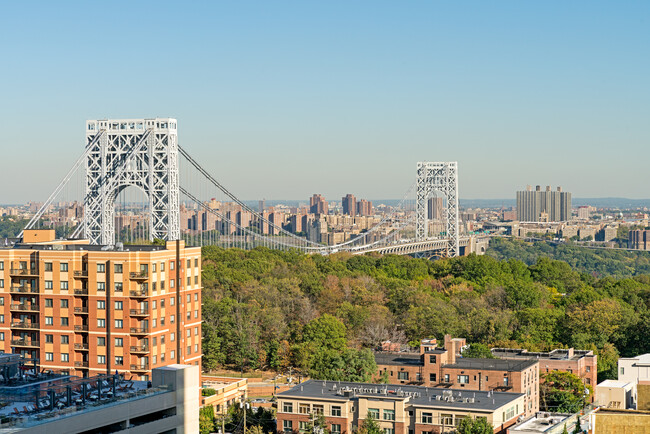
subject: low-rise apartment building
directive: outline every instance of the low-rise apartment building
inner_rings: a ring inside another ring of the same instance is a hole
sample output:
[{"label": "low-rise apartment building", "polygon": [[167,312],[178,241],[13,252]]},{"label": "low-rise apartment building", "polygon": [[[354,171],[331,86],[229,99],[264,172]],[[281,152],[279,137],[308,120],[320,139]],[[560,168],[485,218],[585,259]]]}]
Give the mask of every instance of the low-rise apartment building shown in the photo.
[{"label": "low-rise apartment building", "polygon": [[104,246],[90,245],[87,240],[55,240],[54,230],[26,230],[22,242],[8,248],[0,248],[0,351],[17,353],[38,360],[41,368],[67,372],[73,375],[84,377],[100,374],[127,373],[143,380],[149,380],[153,368],[176,363],[200,365],[202,355],[201,344],[201,252],[199,247],[186,247],[183,241],[168,242],[164,245],[126,245]]},{"label": "low-rise apartment building", "polygon": [[458,355],[465,344],[465,339],[453,339],[447,334],[444,347],[438,347],[435,339],[421,341],[420,353],[396,352],[376,352],[374,356],[379,369],[374,379],[380,379],[392,384],[414,384],[432,387],[485,391],[507,391],[524,394],[524,416],[527,417],[535,413],[539,408],[539,361],[528,359],[519,360],[497,359],[479,359],[463,358]]},{"label": "low-rise apartment building", "polygon": [[353,433],[369,417],[376,421],[386,434],[423,434],[452,432],[464,417],[485,418],[497,433],[503,432],[523,415],[524,394],[509,392],[454,390],[416,386],[404,386],[310,380],[278,395],[277,431],[285,433],[303,432],[322,416],[326,428],[333,434]]}]

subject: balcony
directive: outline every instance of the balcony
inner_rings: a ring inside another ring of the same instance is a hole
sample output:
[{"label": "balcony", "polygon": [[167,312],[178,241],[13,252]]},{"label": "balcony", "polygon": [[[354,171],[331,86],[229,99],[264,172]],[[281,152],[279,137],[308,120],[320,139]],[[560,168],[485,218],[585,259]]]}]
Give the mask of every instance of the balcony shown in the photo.
[{"label": "balcony", "polygon": [[13,311],[18,311],[39,312],[39,306],[34,304],[22,304],[24,303],[17,304],[13,304],[13,302],[10,306],[10,310]]},{"label": "balcony", "polygon": [[130,348],[130,352],[133,353],[149,353],[149,346],[147,345],[140,345],[136,346],[131,346]]},{"label": "balcony", "polygon": [[37,330],[40,328],[38,322],[14,322],[10,324],[11,328],[29,329],[33,329]]},{"label": "balcony", "polygon": [[131,290],[130,292],[130,296],[132,297],[139,298],[143,298],[148,297],[148,291],[145,289],[140,289],[136,290]]},{"label": "balcony", "polygon": [[88,278],[88,270],[75,270],[73,274],[74,278]]},{"label": "balcony", "polygon": [[88,289],[74,289],[74,295],[88,295]]},{"label": "balcony", "polygon": [[86,332],[89,330],[88,325],[75,325],[74,328],[75,331],[78,332]]},{"label": "balcony", "polygon": [[146,280],[148,277],[148,272],[144,271],[139,271],[141,272],[130,272],[129,274],[129,278],[132,280]]},{"label": "balcony", "polygon": [[25,284],[21,285],[11,285],[10,289],[10,293],[16,293],[20,294],[25,293],[38,293],[38,288],[34,288],[30,285],[28,284]]},{"label": "balcony", "polygon": [[74,364],[75,367],[78,368],[89,368],[89,362],[87,361],[75,361]]},{"label": "balcony", "polygon": [[87,343],[75,343],[74,345],[74,349],[77,350],[89,350],[89,344]]},{"label": "balcony", "polygon": [[38,276],[38,272],[37,268],[24,268],[26,269],[20,268],[16,269],[11,267],[10,272],[10,276]]},{"label": "balcony", "polygon": [[77,314],[88,314],[88,307],[75,307],[74,309],[74,313]]},{"label": "balcony", "polygon": [[39,348],[40,346],[40,342],[38,341],[22,339],[15,339],[11,341],[11,346],[24,347],[32,347]]},{"label": "balcony", "polygon": [[130,311],[130,315],[133,316],[148,316],[149,314],[148,310],[146,309],[131,309]]},{"label": "balcony", "polygon": [[131,371],[148,371],[149,369],[149,365],[144,363],[137,365],[131,365]]},{"label": "balcony", "polygon": [[130,329],[130,333],[133,334],[148,334],[148,327],[131,327]]}]

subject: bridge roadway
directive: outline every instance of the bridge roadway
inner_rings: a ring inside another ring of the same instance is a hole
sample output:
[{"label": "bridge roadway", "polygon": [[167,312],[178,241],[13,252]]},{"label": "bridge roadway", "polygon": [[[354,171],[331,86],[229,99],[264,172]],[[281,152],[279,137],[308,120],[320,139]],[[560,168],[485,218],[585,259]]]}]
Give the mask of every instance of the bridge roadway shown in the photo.
[{"label": "bridge roadway", "polygon": [[[358,248],[350,248],[349,251],[354,255],[372,252],[377,252],[383,254],[413,255],[417,254],[429,257],[445,257],[448,243],[448,239],[431,239],[422,241],[410,240],[399,243],[374,247],[370,246],[362,246]],[[489,238],[485,237],[471,237],[465,236],[459,238],[459,247],[464,250],[465,255],[471,253],[484,254],[487,249],[489,242]]]}]

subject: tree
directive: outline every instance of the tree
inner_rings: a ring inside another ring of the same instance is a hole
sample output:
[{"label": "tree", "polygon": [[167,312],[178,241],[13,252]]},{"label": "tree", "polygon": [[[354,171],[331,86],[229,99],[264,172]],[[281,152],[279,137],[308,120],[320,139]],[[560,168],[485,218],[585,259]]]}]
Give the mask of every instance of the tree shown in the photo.
[{"label": "tree", "polygon": [[567,428],[566,424],[565,422],[562,433],[560,434],[569,434]]},{"label": "tree", "polygon": [[380,426],[378,422],[369,414],[368,414],[362,424],[357,430],[357,434],[383,434],[383,431]]},{"label": "tree", "polygon": [[496,358],[492,354],[488,346],[483,344],[477,343],[470,344],[461,354],[465,358],[485,358],[489,359]]},{"label": "tree", "polygon": [[215,431],[214,415],[214,409],[212,405],[207,405],[204,407],[199,409],[199,422],[200,434],[209,434]]},{"label": "tree", "polygon": [[560,371],[554,371],[541,374],[540,395],[540,410],[564,413],[576,413],[588,404],[588,397],[594,393],[590,386],[583,384],[581,379],[576,375],[571,373]]},{"label": "tree", "polygon": [[305,325],[303,332],[303,341],[313,343],[316,348],[330,349],[340,351],[344,349],[347,345],[346,332],[346,327],[340,320],[328,314],[325,314],[320,317],[311,321]]},{"label": "tree", "polygon": [[579,416],[576,420],[576,424],[574,429],[573,434],[581,434],[583,431],[581,427],[580,420]]},{"label": "tree", "polygon": [[482,417],[477,418],[473,419],[468,415],[462,419],[457,429],[458,433],[463,434],[493,434],[494,428],[488,423],[486,418]]}]

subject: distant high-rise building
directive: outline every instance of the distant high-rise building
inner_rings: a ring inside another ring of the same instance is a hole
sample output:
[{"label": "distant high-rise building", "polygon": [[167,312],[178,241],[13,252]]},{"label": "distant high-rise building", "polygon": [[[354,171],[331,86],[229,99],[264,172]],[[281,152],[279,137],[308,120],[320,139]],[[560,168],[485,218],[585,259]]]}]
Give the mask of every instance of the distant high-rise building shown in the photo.
[{"label": "distant high-rise building", "polygon": [[259,213],[263,213],[265,208],[265,199],[258,201],[258,211]]},{"label": "distant high-rise building", "polygon": [[357,214],[361,216],[369,216],[373,215],[373,211],[372,202],[364,199],[361,199],[357,204]]},{"label": "distant high-rise building", "polygon": [[431,197],[428,201],[428,220],[443,220],[443,197]]},{"label": "distant high-rise building", "polygon": [[317,214],[328,214],[328,205],[324,198],[319,194],[314,194],[310,199],[310,213]]},{"label": "distant high-rise building", "polygon": [[590,207],[588,206],[580,206],[578,209],[578,219],[587,220],[589,219],[590,209]]},{"label": "distant high-rise building", "polygon": [[650,230],[630,230],[629,233],[628,248],[632,249],[643,250],[650,250]]},{"label": "distant high-rise building", "polygon": [[357,214],[356,204],[356,200],[355,196],[351,194],[347,194],[346,196],[342,198],[342,202],[343,214],[347,215],[354,216]]},{"label": "distant high-rise building", "polygon": [[532,222],[547,221],[568,221],[571,217],[571,192],[563,192],[561,187],[557,187],[557,191],[552,191],[549,185],[544,192],[539,184],[533,192],[531,186],[527,186],[526,191],[517,191],[517,219],[520,221]]}]

